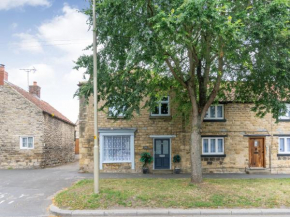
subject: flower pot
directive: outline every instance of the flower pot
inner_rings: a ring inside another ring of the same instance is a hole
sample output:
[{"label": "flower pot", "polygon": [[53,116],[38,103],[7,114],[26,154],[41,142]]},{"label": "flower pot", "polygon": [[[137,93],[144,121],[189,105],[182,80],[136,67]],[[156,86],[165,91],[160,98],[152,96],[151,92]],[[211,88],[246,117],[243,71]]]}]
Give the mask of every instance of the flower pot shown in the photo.
[{"label": "flower pot", "polygon": [[147,168],[143,168],[143,174],[148,174],[149,173],[149,169]]},{"label": "flower pot", "polygon": [[181,173],[181,169],[179,168],[175,168],[174,171],[175,174],[180,174]]}]

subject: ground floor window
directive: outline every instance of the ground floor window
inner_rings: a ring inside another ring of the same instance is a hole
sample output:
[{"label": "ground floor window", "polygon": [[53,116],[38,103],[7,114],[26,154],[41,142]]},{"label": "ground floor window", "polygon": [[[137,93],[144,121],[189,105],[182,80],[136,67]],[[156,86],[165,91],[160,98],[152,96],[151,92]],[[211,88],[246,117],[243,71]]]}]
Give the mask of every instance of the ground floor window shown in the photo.
[{"label": "ground floor window", "polygon": [[130,136],[104,136],[103,155],[104,156],[103,161],[106,162],[106,161],[111,162],[126,162],[130,161],[131,157],[130,146]]},{"label": "ground floor window", "polygon": [[210,137],[208,138],[204,137],[206,138],[202,138],[202,154],[205,155],[223,155],[224,153],[224,138],[214,138]]},{"label": "ground floor window", "polygon": [[20,148],[23,149],[33,149],[34,147],[34,138],[32,137],[31,137],[24,136],[20,137]]},{"label": "ground floor window", "polygon": [[131,163],[131,168],[134,169],[134,130],[101,130],[100,133],[100,169],[103,169],[103,164],[106,163]]},{"label": "ground floor window", "polygon": [[280,137],[279,140],[279,153],[282,154],[290,154],[290,137]]}]

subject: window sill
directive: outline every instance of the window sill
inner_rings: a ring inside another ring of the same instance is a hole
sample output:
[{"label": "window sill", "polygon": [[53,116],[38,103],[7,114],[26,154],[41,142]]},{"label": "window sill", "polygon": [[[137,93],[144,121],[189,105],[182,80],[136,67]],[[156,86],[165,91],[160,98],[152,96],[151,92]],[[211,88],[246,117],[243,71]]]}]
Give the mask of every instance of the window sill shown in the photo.
[{"label": "window sill", "polygon": [[114,117],[109,117],[108,115],[107,119],[126,119],[122,116]]},{"label": "window sill", "polygon": [[290,153],[286,153],[288,154],[277,154],[278,157],[289,156],[290,156]]},{"label": "window sill", "polygon": [[219,154],[211,155],[205,154],[207,155],[201,155],[201,157],[226,157],[226,154]]},{"label": "window sill", "polygon": [[117,162],[113,161],[108,161],[104,162],[101,163],[105,164],[112,164],[117,163],[115,164],[124,163],[132,163],[132,161],[115,161]]},{"label": "window sill", "polygon": [[225,122],[228,120],[224,119],[204,119],[203,122]]},{"label": "window sill", "polygon": [[173,117],[169,115],[167,116],[151,116],[150,114],[149,119],[164,119],[171,120],[172,118]]}]

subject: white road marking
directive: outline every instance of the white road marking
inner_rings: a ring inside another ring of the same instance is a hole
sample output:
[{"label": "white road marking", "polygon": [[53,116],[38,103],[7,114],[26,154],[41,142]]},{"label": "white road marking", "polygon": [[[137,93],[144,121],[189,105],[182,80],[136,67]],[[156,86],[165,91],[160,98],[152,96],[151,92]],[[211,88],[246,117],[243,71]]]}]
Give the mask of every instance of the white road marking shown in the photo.
[{"label": "white road marking", "polygon": [[4,194],[2,194],[1,196],[0,194],[0,199],[3,198],[4,198]]},{"label": "white road marking", "polygon": [[15,201],[11,201],[7,204],[11,204]]},{"label": "white road marking", "polygon": [[4,200],[3,199],[0,203],[1,204],[6,201]]},{"label": "white road marking", "polygon": [[23,198],[21,197],[27,196],[23,194],[22,193],[19,197],[19,198]]}]

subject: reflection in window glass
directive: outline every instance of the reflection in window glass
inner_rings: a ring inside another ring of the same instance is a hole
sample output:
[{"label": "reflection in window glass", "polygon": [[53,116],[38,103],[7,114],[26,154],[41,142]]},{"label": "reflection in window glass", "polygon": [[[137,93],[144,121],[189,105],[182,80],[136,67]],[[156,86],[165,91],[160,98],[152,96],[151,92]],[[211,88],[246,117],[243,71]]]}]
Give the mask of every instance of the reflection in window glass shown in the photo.
[{"label": "reflection in window glass", "polygon": [[280,152],[284,152],[285,151],[284,146],[285,148],[284,143],[284,138],[280,138],[280,144],[278,145],[280,145],[279,149],[280,147]]},{"label": "reflection in window glass", "polygon": [[203,151],[204,153],[208,153],[208,139],[204,139],[203,142]]},{"label": "reflection in window glass", "polygon": [[210,151],[212,152],[216,152],[215,145],[215,139],[211,139],[211,146],[209,147],[211,147]]},{"label": "reflection in window glass", "polygon": [[218,139],[218,152],[223,153],[224,152],[223,147],[223,140],[222,139]]},{"label": "reflection in window glass", "polygon": [[215,106],[211,106],[210,109],[210,116],[211,118],[215,118]]},{"label": "reflection in window glass", "polygon": [[166,104],[162,103],[161,106],[161,114],[168,114],[168,104]]},{"label": "reflection in window glass", "polygon": [[217,116],[218,118],[222,118],[223,117],[222,110],[223,107],[221,106],[217,106]]}]

